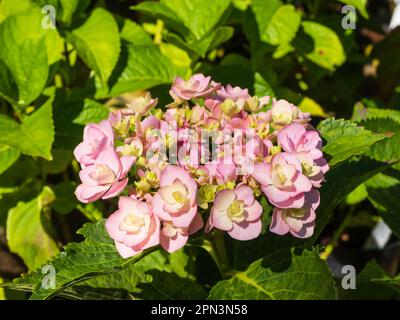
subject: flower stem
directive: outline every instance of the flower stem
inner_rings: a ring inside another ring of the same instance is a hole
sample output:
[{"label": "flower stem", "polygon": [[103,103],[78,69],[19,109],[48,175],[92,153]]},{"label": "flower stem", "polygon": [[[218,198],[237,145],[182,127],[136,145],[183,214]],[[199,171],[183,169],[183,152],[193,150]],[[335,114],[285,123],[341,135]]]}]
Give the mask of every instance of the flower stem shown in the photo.
[{"label": "flower stem", "polygon": [[231,268],[229,258],[226,249],[224,237],[225,234],[222,231],[216,230],[214,234],[214,245],[216,252],[217,255],[219,259],[222,272],[221,273],[224,279],[225,278],[229,278],[232,273],[232,269]]}]

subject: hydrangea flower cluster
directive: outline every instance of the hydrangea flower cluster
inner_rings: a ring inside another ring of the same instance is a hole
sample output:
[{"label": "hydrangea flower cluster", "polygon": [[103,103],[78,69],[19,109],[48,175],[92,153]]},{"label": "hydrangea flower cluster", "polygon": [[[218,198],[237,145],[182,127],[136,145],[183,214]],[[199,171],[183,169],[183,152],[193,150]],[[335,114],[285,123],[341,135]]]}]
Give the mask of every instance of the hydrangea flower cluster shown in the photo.
[{"label": "hydrangea flower cluster", "polygon": [[252,240],[261,234],[263,209],[259,201],[264,196],[274,207],[270,231],[280,235],[289,233],[298,238],[306,238],[312,236],[320,197],[318,190],[329,167],[321,152],[322,142],[318,132],[309,123],[311,117],[289,102],[262,97],[251,96],[248,90],[230,86],[224,86],[201,74],[196,74],[186,81],[180,77],[176,78],[170,91],[173,102],[157,109],[158,100],[148,94],[133,101],[124,108],[111,113],[108,119],[96,124],[90,124],[85,127],[83,141],[76,147],[74,154],[81,167],[80,175],[81,183],[76,190],[76,196],[83,203],[119,196],[118,209],[107,219],[106,228],[122,257],[130,257],[152,246],[160,245],[169,252],[174,252],[184,246],[191,235],[202,229],[208,233],[214,228],[225,231],[233,238],[239,240]]}]

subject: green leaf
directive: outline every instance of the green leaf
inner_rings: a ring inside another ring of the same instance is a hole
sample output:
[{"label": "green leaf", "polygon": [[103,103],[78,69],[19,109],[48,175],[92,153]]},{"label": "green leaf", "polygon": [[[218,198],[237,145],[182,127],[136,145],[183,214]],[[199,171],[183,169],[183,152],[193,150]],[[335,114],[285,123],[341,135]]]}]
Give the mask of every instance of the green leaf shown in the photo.
[{"label": "green leaf", "polygon": [[157,19],[163,20],[165,23],[185,37],[190,34],[190,30],[185,26],[183,21],[176,14],[174,9],[170,9],[166,4],[157,2],[150,1],[146,1],[138,4],[138,5],[131,7],[131,9],[147,14]]},{"label": "green leaf", "polygon": [[121,56],[115,71],[110,79],[109,83],[110,87],[109,91],[97,81],[98,91],[97,89],[96,98],[102,98],[119,95],[123,93],[147,89],[160,84],[170,84],[177,73],[170,59],[161,53],[157,46],[138,46],[130,44],[124,44],[122,47]]},{"label": "green leaf", "polygon": [[346,58],[342,43],[336,33],[329,28],[323,25],[313,21],[303,21],[302,26],[304,33],[294,43],[298,51],[311,61],[323,68],[333,71],[345,62]]},{"label": "green leaf", "polygon": [[303,112],[309,113],[313,116],[323,117],[324,118],[328,117],[328,115],[318,103],[314,100],[308,97],[304,97],[299,105],[300,110]]},{"label": "green leaf", "polygon": [[126,19],[119,18],[119,20],[117,16],[117,21],[120,26],[120,37],[124,40],[135,45],[142,45],[151,46],[153,43],[153,41],[148,33],[145,32],[141,26],[133,21]]},{"label": "green leaf", "polygon": [[275,46],[288,44],[293,40],[301,24],[301,13],[292,5],[282,5],[281,1],[267,1],[257,0],[253,2],[253,8],[259,28],[259,32],[261,40]]},{"label": "green leaf", "polygon": [[361,202],[366,199],[367,199],[368,195],[368,193],[365,184],[360,184],[357,188],[352,191],[346,198],[346,203],[349,205],[354,205]]},{"label": "green leaf", "polygon": [[198,42],[189,42],[188,45],[195,49],[198,53],[199,52],[202,57],[204,57],[207,52],[215,48],[216,48],[223,43],[227,41],[232,37],[234,33],[234,29],[231,27],[218,27],[211,35],[205,38],[202,41]]},{"label": "green leaf", "polygon": [[83,25],[69,33],[67,38],[73,45],[76,49],[79,55],[90,68],[93,69],[100,78],[103,83],[106,83],[117,63],[120,51],[120,40],[118,26],[113,16],[107,11],[101,8],[96,8],[88,19]]},{"label": "green leaf", "polygon": [[61,21],[67,26],[69,26],[72,22],[74,18],[75,17],[85,10],[90,4],[91,0],[58,0],[60,5],[59,8],[59,13],[57,14],[57,18]]},{"label": "green leaf", "polygon": [[44,173],[49,174],[59,174],[64,172],[67,168],[71,162],[73,158],[73,155],[71,151],[63,149],[53,149],[52,152],[53,161],[42,160],[43,169]]},{"label": "green leaf", "polygon": [[291,300],[320,299],[324,300],[336,298],[336,290],[334,282],[329,269],[325,262],[320,259],[317,252],[304,250],[301,254],[294,247],[292,250],[288,250],[282,249],[262,259],[256,261],[250,265],[246,271],[235,274],[231,279],[222,281],[212,288],[209,299],[235,299],[268,300]]},{"label": "green leaf", "polygon": [[188,254],[182,249],[174,253],[169,254],[164,251],[160,250],[151,253],[136,263],[132,264],[120,271],[103,276],[97,277],[81,284],[86,285],[96,288],[119,289],[125,290],[137,298],[144,299],[204,299],[207,295],[204,289],[194,281],[194,277],[186,269],[191,268]]},{"label": "green leaf", "polygon": [[11,251],[21,256],[28,268],[32,270],[38,267],[59,252],[57,245],[46,230],[46,226],[41,222],[45,219],[43,213],[48,204],[54,200],[54,195],[50,188],[45,187],[39,196],[29,202],[21,202],[14,208],[9,211],[7,222],[7,237],[8,245]]},{"label": "green leaf", "polygon": [[[48,73],[48,62],[46,52],[46,45],[44,37],[37,39],[28,39],[22,42],[18,47],[14,48],[13,52],[5,52],[1,55],[4,61],[13,77],[18,89],[18,104],[25,106],[35,100],[40,94],[46,85]],[[0,24],[0,47],[4,40],[4,31]],[[10,97],[14,95],[13,93],[9,94],[9,88],[5,89],[1,88],[0,89],[5,95]],[[7,20],[2,24],[6,24],[8,20]]]},{"label": "green leaf", "polygon": [[356,290],[340,290],[339,294],[341,299],[374,300],[387,300],[396,298],[400,292],[400,275],[393,277],[388,276],[375,260],[373,260],[368,262],[362,271],[357,275],[356,282]]},{"label": "green leaf", "polygon": [[166,56],[171,60],[174,65],[176,70],[179,75],[184,77],[185,78],[189,77],[191,72],[191,68],[190,67],[192,62],[188,54],[183,50],[172,44],[168,43],[161,43],[159,47],[162,54]]},{"label": "green leaf", "polygon": [[6,145],[0,145],[0,174],[1,174],[5,171],[18,159],[20,155],[20,151],[16,149]]},{"label": "green leaf", "polygon": [[48,160],[52,160],[51,152],[51,148],[54,138],[54,131],[51,105],[47,103],[31,115],[27,116],[23,119],[22,124],[19,124],[5,115],[0,115],[0,143],[14,148],[19,150],[23,153],[32,156],[37,156],[42,157]]},{"label": "green leaf", "polygon": [[14,0],[2,0],[0,3],[0,23],[6,18],[9,16],[14,15],[20,12],[22,12],[30,8],[31,4],[30,0],[21,0],[17,2]]},{"label": "green leaf", "polygon": [[39,270],[30,273],[16,280],[15,287],[17,289],[33,291],[31,299],[49,299],[71,286],[98,276],[118,271],[127,266],[140,260],[140,259],[156,249],[155,247],[129,259],[123,259],[115,249],[114,241],[109,237],[105,229],[104,220],[94,224],[86,224],[77,232],[85,237],[84,241],[80,243],[70,243],[64,247],[64,251],[58,255],[49,262],[56,270],[56,287],[47,289],[43,288],[41,284],[41,280],[45,275]]},{"label": "green leaf", "polygon": [[327,142],[323,149],[324,153],[328,154],[331,158],[329,164],[333,166],[353,156],[362,154],[369,150],[372,145],[386,137],[381,134],[376,134],[359,126],[355,123],[347,120],[330,118],[324,121],[319,124],[318,128],[320,131],[322,136]]},{"label": "green leaf", "polygon": [[222,17],[230,4],[231,0],[161,0],[161,3],[168,7],[191,32],[195,38],[199,40],[211,33],[212,30],[217,27]]},{"label": "green leaf", "polygon": [[254,87],[254,91],[256,96],[261,97],[268,96],[272,98],[275,98],[276,96],[270,84],[263,78],[261,74],[257,73],[255,73]]},{"label": "green leaf", "polygon": [[217,28],[230,4],[231,0],[162,0],[160,3],[147,1],[131,8],[165,21],[167,25],[169,25],[187,39],[192,38],[195,40],[201,40],[210,35],[216,27]]},{"label": "green leaf", "polygon": [[[26,9],[23,11],[18,11],[11,15],[0,24],[0,46],[2,49],[0,52],[0,58],[7,67],[9,73],[12,79],[10,82],[15,84],[17,88],[10,92],[10,84],[5,88],[4,84],[0,80],[0,91],[16,104],[17,102],[24,106],[28,105],[39,96],[47,81],[48,72],[48,66],[53,64],[61,59],[61,53],[63,49],[63,41],[56,30],[51,29],[47,30],[41,26],[43,16],[39,7],[33,4],[30,5],[28,10],[25,2],[22,2],[20,7]],[[5,73],[5,70],[0,73]]]},{"label": "green leaf", "polygon": [[77,124],[84,125],[88,124],[89,123],[97,123],[102,121],[103,120],[107,119],[108,116],[110,111],[109,111],[107,107],[102,104],[90,99],[85,99],[82,111],[79,114],[74,120],[73,122]]},{"label": "green leaf", "polygon": [[400,237],[400,204],[398,200],[398,196],[400,193],[400,181],[396,178],[386,174],[377,174],[372,178],[368,180],[365,184],[368,195],[368,198],[371,202],[377,209],[384,220],[387,224],[398,237]]},{"label": "green leaf", "polygon": [[362,16],[367,19],[369,18],[369,14],[368,14],[366,6],[367,4],[367,0],[337,0],[347,5],[349,5],[354,7],[358,10],[359,10]]},{"label": "green leaf", "polygon": [[[44,29],[42,26],[43,15],[39,6],[32,4],[28,10],[20,11],[16,14],[9,17],[0,25],[1,33],[1,38],[0,42],[2,46],[2,50],[0,53],[8,56],[13,54],[23,42],[29,39],[33,40],[37,40],[44,37],[46,41],[46,48],[48,64],[51,65],[60,60],[62,56],[63,46],[63,40],[58,33],[56,29]],[[21,5],[19,1],[17,5]]]},{"label": "green leaf", "polygon": [[353,120],[358,121],[366,120],[371,119],[378,119],[382,118],[386,119],[387,118],[399,123],[400,123],[400,111],[391,109],[369,108],[365,108],[362,103],[357,103],[354,108],[353,113]]},{"label": "green leaf", "polygon": [[321,202],[319,207],[316,212],[317,214],[316,227],[314,231],[314,235],[307,241],[307,244],[313,244],[317,239],[325,227],[329,222],[336,206],[342,202],[348,194],[349,194],[360,185],[378,173],[388,168],[388,164],[379,162],[368,158],[363,158],[359,159],[354,159],[342,163],[332,168],[326,173],[325,178],[326,182],[322,186],[320,190]]},{"label": "green leaf", "polygon": [[400,161],[400,122],[397,122],[389,118],[369,118],[365,121],[360,122],[365,128],[374,132],[383,134],[387,136],[388,138],[378,143],[373,145],[367,153],[367,155],[374,159],[379,161],[390,162],[396,162]]},{"label": "green leaf", "polygon": [[56,212],[63,214],[67,214],[71,212],[75,207],[78,203],[78,202],[74,193],[77,186],[76,182],[70,181],[66,181],[58,184],[53,187],[53,190],[55,195],[55,199],[52,205]]}]

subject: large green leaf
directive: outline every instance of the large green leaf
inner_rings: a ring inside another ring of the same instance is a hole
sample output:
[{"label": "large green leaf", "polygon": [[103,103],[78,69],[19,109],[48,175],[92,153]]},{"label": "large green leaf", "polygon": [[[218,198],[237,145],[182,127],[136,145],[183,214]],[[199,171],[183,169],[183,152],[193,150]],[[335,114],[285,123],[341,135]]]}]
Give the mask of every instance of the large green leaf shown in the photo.
[{"label": "large green leaf", "polygon": [[231,279],[222,281],[212,288],[209,299],[226,299],[279,300],[293,300],[318,299],[327,300],[336,298],[336,288],[328,267],[325,262],[320,259],[317,252],[304,250],[303,252],[297,252],[296,247],[291,250],[287,249],[279,250],[272,254],[251,264],[246,271],[235,274]]},{"label": "large green leaf", "polygon": [[48,226],[42,223],[46,220],[43,211],[54,199],[54,195],[50,188],[45,187],[39,196],[29,202],[21,202],[14,208],[9,211],[7,222],[7,237],[8,245],[11,251],[20,255],[30,270],[37,268],[59,252],[57,245],[49,235],[46,229]]},{"label": "large green leaf", "polygon": [[116,96],[125,93],[149,88],[158,85],[171,83],[176,73],[176,71],[170,59],[162,54],[157,46],[153,45],[149,46],[139,46],[126,43],[122,46],[121,55],[117,67],[109,81],[109,92],[107,87],[103,86],[97,81],[98,90],[96,94],[98,98],[102,98],[110,96]]},{"label": "large green leaf", "polygon": [[362,103],[359,103],[355,105],[353,113],[353,120],[357,121],[361,121],[371,119],[378,119],[382,118],[386,119],[387,118],[399,123],[400,123],[400,111],[392,109],[369,108],[365,108]]},{"label": "large green leaf", "polygon": [[12,0],[2,0],[0,3],[0,22],[1,22],[9,16],[14,15],[20,12],[22,12],[30,8],[31,6],[31,1],[29,0],[21,0],[17,2],[18,1]]},{"label": "large green leaf", "polygon": [[172,10],[176,15],[191,32],[195,37],[197,39],[201,39],[212,31],[218,24],[230,4],[231,0],[162,0],[161,3],[165,4],[168,8]]},{"label": "large green leaf", "polygon": [[16,149],[6,145],[0,145],[0,174],[7,170],[19,157],[21,152]]},{"label": "large green leaf", "polygon": [[319,124],[318,128],[320,131],[322,136],[327,142],[323,149],[324,153],[330,156],[331,158],[329,162],[331,166],[333,166],[353,156],[362,154],[369,150],[372,145],[386,137],[382,134],[376,134],[359,126],[355,123],[347,120],[330,118],[324,121]]},{"label": "large green leaf", "polygon": [[104,221],[94,224],[87,224],[78,232],[86,238],[82,243],[69,243],[64,249],[64,251],[49,262],[56,269],[56,287],[47,289],[41,286],[41,280],[44,276],[40,270],[25,275],[21,278],[16,280],[17,287],[29,291],[33,291],[31,299],[48,299],[63,291],[68,287],[99,275],[103,275],[115,271],[117,271],[135,261],[139,260],[141,256],[137,256],[132,259],[123,259],[116,250],[114,243],[110,238],[107,233],[104,226]]},{"label": "large green leaf", "polygon": [[333,71],[344,63],[346,59],[346,56],[341,42],[337,34],[329,28],[319,23],[312,21],[302,21],[302,28],[304,32],[294,43],[298,51],[311,61],[323,68]]},{"label": "large green leaf", "polygon": [[400,160],[400,112],[396,110],[371,108],[366,108],[361,105],[363,104],[357,104],[354,109],[353,115],[353,119],[360,122],[365,128],[374,132],[385,134],[389,138],[372,146],[367,154],[376,160],[388,162],[395,162]]},{"label": "large green leaf", "polygon": [[52,205],[55,211],[61,214],[67,214],[71,212],[78,204],[75,194],[76,186],[77,188],[77,183],[72,181],[64,181],[54,186],[53,189],[55,195],[55,199]]},{"label": "large green leaf", "polygon": [[117,24],[113,16],[107,11],[101,8],[96,8],[86,22],[81,26],[68,34],[68,39],[74,46],[81,57],[90,68],[93,69],[100,78],[103,83],[106,83],[117,63],[120,51],[120,38]]},{"label": "large green leaf", "polygon": [[343,163],[329,170],[325,176],[326,181],[320,190],[321,198],[321,202],[319,207],[316,212],[317,214],[316,226],[313,237],[308,240],[308,243],[314,243],[330,220],[334,212],[335,207],[341,203],[345,198],[349,194],[360,185],[378,173],[383,171],[388,168],[387,164],[367,158],[362,158],[360,159],[353,159]]},{"label": "large green leaf", "polygon": [[186,36],[190,35],[190,31],[185,25],[183,21],[175,14],[175,10],[170,8],[163,3],[151,1],[146,1],[138,4],[138,5],[131,7],[131,9],[136,10],[145,14],[147,14],[157,19],[163,20],[168,26],[177,31],[182,35],[186,37]]},{"label": "large green leaf", "polygon": [[[31,3],[29,6],[25,5],[23,1],[18,1],[19,10],[15,14],[11,15],[0,25],[1,33],[1,44],[2,50],[0,53],[8,56],[13,54],[18,48],[18,46],[28,39],[39,39],[44,37],[46,41],[46,45],[47,59],[49,65],[53,64],[61,59],[63,49],[63,40],[56,29],[46,29],[42,27],[43,15],[40,7]],[[11,0],[14,4],[15,7],[15,1]]]},{"label": "large green leaf", "polygon": [[[63,251],[48,263],[56,269],[56,287],[47,289],[42,286],[42,279],[45,275],[39,270],[30,273],[16,280],[12,287],[19,290],[34,291],[30,299],[48,299],[64,291],[70,287],[79,283],[101,276],[120,271],[136,262],[141,261],[148,254],[158,249],[157,246],[149,249],[143,253],[129,259],[123,259],[119,254],[115,248],[114,242],[108,235],[104,226],[104,220],[97,223],[87,224],[77,233],[84,235],[85,239],[82,243],[70,243],[66,246]],[[148,292],[151,280],[146,273],[150,268],[154,260],[149,259],[149,265],[141,267],[147,270],[142,275],[144,283],[139,287],[139,283],[135,284],[133,279],[128,283],[119,282],[117,287],[125,289],[131,289],[142,294],[150,294]],[[185,275],[182,269],[186,262],[180,258],[173,262],[172,256],[169,256],[170,265],[165,267],[164,271],[173,272],[181,277]],[[101,278],[85,283],[96,287],[106,287],[107,278]],[[117,281],[122,276],[126,277],[133,269],[122,274],[111,276],[110,281]],[[176,295],[178,289],[170,288],[172,291],[166,291],[164,297],[174,290]],[[165,290],[169,290],[165,283],[160,285]],[[157,272],[154,272],[151,277],[158,277]],[[200,292],[198,285],[194,292]],[[184,286],[177,284],[181,291]],[[174,280],[182,279],[178,277]]]},{"label": "large green leaf", "polygon": [[375,260],[368,262],[362,271],[357,275],[356,282],[356,289],[346,290],[340,290],[339,293],[340,298],[344,299],[379,300],[385,300],[398,298],[400,291],[400,274],[395,277],[388,276]]},{"label": "large green leaf", "polygon": [[50,160],[52,159],[51,152],[51,148],[54,138],[54,129],[52,115],[52,109],[50,104],[48,102],[31,115],[24,118],[21,124],[19,124],[5,115],[0,115],[0,143],[17,149],[23,153],[32,156],[38,156]]},{"label": "large green leaf", "polygon": [[365,184],[368,194],[368,198],[377,209],[384,220],[396,235],[400,238],[400,204],[398,198],[399,193],[400,195],[400,181],[396,178],[386,174],[377,174],[372,178],[368,180]]},{"label": "large green leaf", "polygon": [[300,27],[301,21],[301,13],[295,9],[294,5],[282,5],[281,1],[274,0],[272,1],[267,1],[257,0],[253,2],[253,10],[255,14],[259,29],[259,33],[261,40],[273,45],[285,45],[291,42]]},{"label": "large green leaf", "polygon": [[125,290],[137,298],[146,299],[205,299],[207,295],[204,289],[194,281],[194,276],[190,273],[192,261],[183,249],[174,253],[169,254],[162,250],[151,253],[136,263],[132,264],[120,271],[97,277],[80,284],[83,285],[88,285],[94,288],[119,289]]},{"label": "large green leaf", "polygon": [[0,81],[0,91],[7,96],[22,105],[27,105],[37,98],[43,89],[47,81],[48,70],[48,66],[56,62],[61,59],[61,53],[63,49],[63,41],[56,30],[52,29],[45,30],[42,26],[42,22],[43,16],[39,7],[31,5],[30,9],[11,15],[0,24],[0,46],[2,49],[0,52],[0,59],[4,61],[16,84],[18,91],[17,93],[4,92],[3,84]]},{"label": "large green leaf", "polygon": [[158,19],[162,19],[173,28],[186,38],[194,37],[195,40],[200,40],[211,34],[213,31],[219,24],[225,12],[230,4],[231,0],[162,0],[160,3],[148,1],[142,3],[132,8],[144,13],[149,14]]}]

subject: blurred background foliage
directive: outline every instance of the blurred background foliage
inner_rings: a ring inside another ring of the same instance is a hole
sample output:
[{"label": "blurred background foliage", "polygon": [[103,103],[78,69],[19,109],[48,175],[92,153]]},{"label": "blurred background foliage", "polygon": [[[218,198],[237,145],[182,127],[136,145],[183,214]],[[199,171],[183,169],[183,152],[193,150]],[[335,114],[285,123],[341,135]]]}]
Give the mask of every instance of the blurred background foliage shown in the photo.
[{"label": "blurred background foliage", "polygon": [[[400,286],[397,275],[400,259],[400,209],[397,197],[400,193],[400,166],[396,164],[400,157],[400,28],[389,27],[396,3],[388,0],[231,0],[172,0],[150,1],[115,0],[0,0],[0,278],[10,280],[29,270],[34,270],[59,253],[63,245],[83,238],[75,232],[86,222],[99,222],[111,212],[116,202],[81,205],[75,199],[78,165],[73,159],[72,150],[81,141],[84,125],[106,118],[109,111],[122,106],[147,90],[160,98],[160,106],[169,102],[168,89],[175,76],[187,77],[198,72],[210,75],[217,81],[248,88],[256,95],[287,99],[313,115],[314,124],[331,117],[348,119],[381,136],[369,144],[361,144],[366,135],[355,126],[343,121],[336,131],[347,132],[347,140],[338,140],[335,150],[343,150],[345,158],[367,154],[369,161],[382,161],[386,166],[357,161],[357,173],[342,166],[334,184],[326,188],[324,196],[333,198],[324,209],[335,213],[323,222],[314,242],[327,247],[322,253],[335,276],[340,276],[341,266],[351,264],[361,271],[357,293],[341,292],[338,296],[354,298],[397,298]],[[209,289],[221,278],[210,271],[211,258],[202,251],[194,253],[196,244],[172,256],[156,252],[108,279],[97,278],[64,291],[63,297],[108,298],[145,298],[205,298]],[[238,269],[245,269],[261,254],[252,252],[251,245],[233,244],[227,239],[228,252],[234,257],[232,263]],[[87,249],[101,237],[93,232],[81,247],[70,246],[70,250]],[[54,6],[56,17],[56,29],[44,29],[51,24],[45,5]],[[35,274],[18,288],[31,292]],[[7,298],[25,298],[22,292],[6,289]],[[326,140],[335,142],[336,137],[325,121]],[[347,199],[336,198],[335,190],[346,187]],[[343,5],[353,5],[354,11],[342,13]],[[233,298],[219,295],[220,288],[211,291],[215,298]],[[391,137],[378,145],[370,146],[384,136]],[[343,28],[342,22],[355,24],[355,28]],[[302,263],[310,253],[295,257]],[[221,291],[227,290],[234,283],[224,283]],[[332,298],[332,292],[327,288],[325,298]],[[325,151],[339,162],[345,160]],[[122,267],[122,262],[118,261],[110,267]],[[270,249],[268,241],[259,248]],[[353,148],[353,154],[346,154],[346,148]],[[169,293],[171,282],[177,287]],[[0,288],[0,299],[5,296]]]}]

